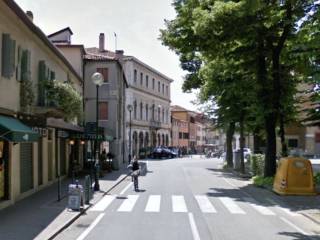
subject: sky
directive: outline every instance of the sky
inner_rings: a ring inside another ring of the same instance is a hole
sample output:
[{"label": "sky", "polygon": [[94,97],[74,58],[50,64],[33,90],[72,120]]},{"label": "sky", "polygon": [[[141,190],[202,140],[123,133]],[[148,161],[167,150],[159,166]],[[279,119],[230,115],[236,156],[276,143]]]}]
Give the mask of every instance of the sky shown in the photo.
[{"label": "sky", "polygon": [[105,33],[106,41],[105,46],[107,50],[115,51],[115,41],[114,32],[117,36],[117,48],[124,50],[125,55],[129,55],[134,56],[174,80],[171,86],[171,100],[173,105],[179,105],[191,110],[196,110],[197,106],[193,105],[190,101],[195,100],[195,94],[187,93],[183,93],[181,89],[184,73],[181,68],[178,57],[158,40],[160,34],[159,30],[164,28],[164,19],[173,20],[175,16],[174,8],[171,6],[172,0],[68,0],[16,0],[17,4],[25,11],[29,10],[33,12],[34,18],[34,23],[41,28],[44,33],[48,35],[69,26],[73,32],[72,41],[73,44],[82,44],[86,47],[98,47],[98,37],[101,32]]}]

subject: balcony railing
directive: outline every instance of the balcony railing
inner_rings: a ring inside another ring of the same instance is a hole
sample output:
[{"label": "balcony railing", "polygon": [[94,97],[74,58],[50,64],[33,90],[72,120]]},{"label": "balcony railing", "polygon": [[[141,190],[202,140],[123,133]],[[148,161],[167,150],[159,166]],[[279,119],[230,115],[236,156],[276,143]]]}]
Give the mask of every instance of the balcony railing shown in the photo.
[{"label": "balcony railing", "polygon": [[150,128],[155,129],[160,129],[161,127],[161,123],[162,122],[158,121],[151,120],[150,123]]}]

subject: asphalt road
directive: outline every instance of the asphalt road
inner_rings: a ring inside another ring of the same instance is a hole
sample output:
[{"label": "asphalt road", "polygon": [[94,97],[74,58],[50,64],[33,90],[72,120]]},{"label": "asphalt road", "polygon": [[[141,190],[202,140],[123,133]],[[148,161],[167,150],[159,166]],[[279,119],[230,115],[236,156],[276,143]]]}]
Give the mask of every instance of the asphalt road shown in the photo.
[{"label": "asphalt road", "polygon": [[132,184],[129,178],[124,181],[115,189],[69,227],[55,239],[71,239],[80,240],[84,239],[145,240],[233,240],[265,240],[290,239],[294,240],[311,239],[320,239],[315,233],[320,227],[306,218],[277,203],[278,199],[274,194],[267,191],[262,191],[251,186],[247,186],[247,182],[237,179],[231,174],[227,174],[220,170],[222,164],[219,159],[189,158],[162,160],[147,160],[147,173],[139,178],[140,192],[134,192]]}]

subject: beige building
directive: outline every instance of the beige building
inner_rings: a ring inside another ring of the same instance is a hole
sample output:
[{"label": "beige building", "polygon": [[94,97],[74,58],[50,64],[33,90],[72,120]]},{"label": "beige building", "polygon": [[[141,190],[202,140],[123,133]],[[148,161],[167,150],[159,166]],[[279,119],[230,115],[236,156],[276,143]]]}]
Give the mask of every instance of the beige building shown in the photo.
[{"label": "beige building", "polygon": [[[126,90],[126,106],[130,105],[132,106],[131,117],[131,134],[132,144],[131,153],[140,155],[140,150],[161,145],[170,146],[171,144],[170,134],[171,130],[170,99],[170,86],[173,80],[146,64],[133,56],[123,56],[123,64],[129,87]],[[127,148],[129,149],[130,116],[128,109],[126,112],[126,123]]]},{"label": "beige building", "polygon": [[0,49],[1,62],[0,67],[0,191],[0,209],[10,205],[23,198],[32,194],[56,181],[59,176],[67,176],[70,164],[75,164],[71,159],[76,159],[81,163],[81,145],[79,141],[70,142],[72,134],[83,131],[78,124],[79,119],[74,115],[70,114],[66,121],[66,109],[61,109],[61,102],[54,98],[49,98],[51,88],[58,86],[67,91],[65,86],[73,85],[72,91],[81,99],[82,93],[82,79],[63,55],[48,39],[38,27],[33,24],[31,12],[28,17],[13,0],[0,1]]}]

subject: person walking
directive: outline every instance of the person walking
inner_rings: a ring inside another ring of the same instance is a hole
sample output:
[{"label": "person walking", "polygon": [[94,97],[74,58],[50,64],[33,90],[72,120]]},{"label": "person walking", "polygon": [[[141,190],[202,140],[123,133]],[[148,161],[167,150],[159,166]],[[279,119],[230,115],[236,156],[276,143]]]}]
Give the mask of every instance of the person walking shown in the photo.
[{"label": "person walking", "polygon": [[135,155],[133,158],[132,165],[132,176],[134,184],[134,189],[135,191],[139,191],[138,184],[138,177],[140,174],[140,167],[137,159]]}]

